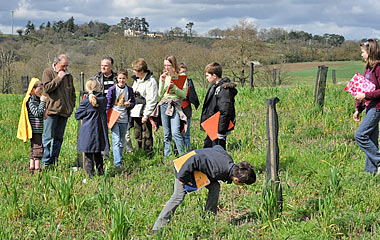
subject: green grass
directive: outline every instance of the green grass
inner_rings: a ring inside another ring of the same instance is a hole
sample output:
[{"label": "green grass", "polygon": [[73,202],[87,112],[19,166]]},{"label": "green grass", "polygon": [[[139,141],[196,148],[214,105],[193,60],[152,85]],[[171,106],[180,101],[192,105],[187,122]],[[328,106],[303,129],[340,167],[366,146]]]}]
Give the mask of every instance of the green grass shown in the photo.
[{"label": "green grass", "polygon": [[[333,82],[332,77],[332,70],[336,70],[336,82],[348,82],[352,78],[354,74],[358,72],[363,73],[364,66],[364,62],[347,62],[343,65],[336,65],[330,66],[327,64],[328,69],[327,82],[332,83]],[[318,70],[317,66],[305,69],[294,71],[289,72],[289,76],[290,81],[289,83],[293,85],[314,85],[316,80]]]},{"label": "green grass", "polygon": [[[364,172],[364,155],[352,138],[359,125],[352,120],[354,105],[352,97],[344,91],[343,85],[327,85],[323,114],[313,106],[313,87],[305,86],[274,88],[256,88],[253,92],[248,88],[240,88],[236,98],[237,120],[236,128],[228,139],[227,149],[235,161],[248,161],[255,166],[257,174],[257,184],[241,187],[222,183],[218,215],[203,218],[203,210],[207,195],[207,189],[188,195],[183,204],[179,206],[170,224],[151,239],[358,239],[379,239],[380,217],[378,213],[380,209],[380,177],[374,177]],[[106,175],[89,180],[83,171],[73,173],[70,167],[76,160],[76,122],[73,117],[69,119],[60,157],[60,165],[55,169],[31,176],[28,173],[29,144],[16,139],[16,134],[22,95],[0,95],[0,142],[0,239],[147,239],[152,227],[162,208],[173,192],[174,177],[172,159],[163,159],[163,134],[161,128],[154,136],[156,154],[152,159],[140,152],[124,155],[125,161],[122,171],[116,171],[112,166],[112,158],[106,162]],[[273,209],[273,192],[263,199],[267,147],[266,126],[266,99],[278,96],[280,101],[277,105],[279,121],[280,175],[283,197],[283,212],[273,215],[267,209]],[[194,112],[192,123],[192,146],[199,149],[202,145],[205,134],[199,130],[200,110]],[[198,90],[202,103],[206,89]]]}]

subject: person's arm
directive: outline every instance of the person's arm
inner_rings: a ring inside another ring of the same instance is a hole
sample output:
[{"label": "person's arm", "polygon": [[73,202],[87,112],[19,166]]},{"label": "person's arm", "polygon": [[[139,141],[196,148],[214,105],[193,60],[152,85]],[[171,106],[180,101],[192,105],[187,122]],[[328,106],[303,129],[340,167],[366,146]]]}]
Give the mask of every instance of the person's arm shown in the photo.
[{"label": "person's arm", "polygon": [[158,92],[160,97],[162,97],[167,89],[168,86],[165,87],[165,85],[166,79],[162,80],[162,75],[161,75],[159,83],[159,90]]},{"label": "person's arm", "polygon": [[71,81],[72,89],[71,87],[72,100],[71,104],[72,109],[74,109],[76,104],[76,95],[75,90],[74,83],[72,75],[70,75],[71,77]]},{"label": "person's arm", "polygon": [[187,79],[184,84],[183,89],[178,88],[174,83],[173,86],[171,90],[175,92],[176,95],[183,99],[187,98],[186,97],[187,91]]},{"label": "person's arm", "polygon": [[[371,100],[375,99],[379,99],[380,97],[380,89],[377,89],[371,92],[368,92],[364,93],[364,99]],[[372,74],[373,79],[375,80],[377,84],[374,85],[379,86],[380,86],[380,66],[378,63],[377,66],[375,68],[373,73]]]},{"label": "person's arm", "polygon": [[82,119],[86,116],[87,112],[87,106],[86,108],[87,104],[88,100],[87,101],[88,97],[85,98],[87,99],[83,99],[78,107],[75,112],[75,119],[78,120]]},{"label": "person's arm", "polygon": [[231,94],[229,90],[222,87],[219,94],[218,95],[219,97],[217,101],[217,105],[220,112],[220,115],[218,129],[218,135],[220,135],[225,136],[228,130],[228,127],[231,120],[231,114],[233,110],[233,103],[230,94]]},{"label": "person's arm", "polygon": [[112,95],[113,91],[113,87],[111,87],[110,89],[109,87],[107,94],[106,93],[107,105],[106,110],[107,114],[109,110],[110,109],[112,108],[114,103],[113,94]]},{"label": "person's arm", "polygon": [[130,107],[129,105],[128,109],[132,109],[135,105],[136,104],[135,97],[134,92],[133,94],[133,89],[130,87],[128,87],[129,100],[128,100],[130,103]]},{"label": "person's arm", "polygon": [[195,156],[191,156],[182,166],[180,170],[177,174],[177,178],[180,182],[185,183],[191,182],[192,176],[194,172],[194,170],[196,170],[198,169],[196,165],[197,165],[195,159],[196,154]]},{"label": "person's arm", "polygon": [[43,73],[42,80],[45,92],[48,93],[52,92],[57,89],[65,75],[62,76],[61,71],[55,78],[51,78],[54,76],[52,76],[48,73],[53,73],[49,70],[45,70]]},{"label": "person's arm", "polygon": [[148,119],[150,115],[153,111],[154,110],[158,100],[158,93],[157,84],[155,80],[153,79],[151,80],[149,80],[149,84],[146,87],[146,98],[145,96],[146,104],[143,113],[143,117],[146,121]]},{"label": "person's arm", "polygon": [[43,101],[42,101],[39,103],[32,98],[30,98],[28,102],[28,105],[29,109],[33,116],[40,118],[44,116],[45,114],[45,104],[47,104]]},{"label": "person's arm", "polygon": [[195,87],[192,80],[190,79],[188,79],[188,82],[189,94],[188,98],[191,104],[192,103],[195,107],[197,110],[199,106],[200,105],[198,97],[196,92]]}]

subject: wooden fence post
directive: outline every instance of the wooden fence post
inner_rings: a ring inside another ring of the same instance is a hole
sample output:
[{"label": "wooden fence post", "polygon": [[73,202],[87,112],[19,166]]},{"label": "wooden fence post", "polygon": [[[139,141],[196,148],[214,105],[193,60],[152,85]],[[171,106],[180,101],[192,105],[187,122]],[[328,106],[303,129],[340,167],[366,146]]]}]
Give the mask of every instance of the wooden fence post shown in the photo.
[{"label": "wooden fence post", "polygon": [[28,89],[29,81],[29,76],[21,76],[22,90],[23,94],[27,94],[26,93]]},{"label": "wooden fence post", "polygon": [[322,66],[318,66],[318,71],[315,88],[314,95],[314,104],[318,105],[321,109],[323,109],[324,103],[325,93],[326,81],[328,69],[328,67],[323,65]]},{"label": "wooden fence post", "polygon": [[277,70],[275,66],[273,68],[273,81],[272,86],[275,87],[276,87],[276,82],[277,74]]},{"label": "wooden fence post", "polygon": [[254,63],[252,62],[250,62],[250,86],[252,91],[254,88],[254,75],[253,77],[254,71]]},{"label": "wooden fence post", "polygon": [[333,84],[336,84],[336,70],[332,70],[332,76]]},{"label": "wooden fence post", "polygon": [[[267,179],[267,190],[270,186],[272,193],[275,193],[277,203],[275,211],[282,211],[282,204],[283,204],[281,183],[278,175],[279,163],[279,158],[278,135],[279,125],[277,112],[276,109],[276,105],[280,100],[276,97],[274,98],[266,100],[267,108],[267,122],[266,120],[267,128],[268,146],[266,166]],[[269,181],[272,185],[268,186]]]}]

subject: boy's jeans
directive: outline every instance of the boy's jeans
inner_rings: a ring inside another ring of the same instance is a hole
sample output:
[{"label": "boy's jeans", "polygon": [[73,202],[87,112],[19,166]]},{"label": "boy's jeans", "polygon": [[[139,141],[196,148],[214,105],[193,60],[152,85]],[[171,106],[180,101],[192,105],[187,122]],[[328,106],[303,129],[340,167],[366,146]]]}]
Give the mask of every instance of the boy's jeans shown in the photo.
[{"label": "boy's jeans", "polygon": [[175,108],[172,116],[169,116],[165,114],[168,104],[164,104],[160,106],[161,115],[161,119],[164,130],[164,156],[170,156],[171,154],[171,140],[172,136],[176,146],[177,150],[180,156],[184,154],[185,152],[185,144],[183,140],[183,137],[181,133],[180,124],[180,119],[179,114]]},{"label": "boy's jeans", "polygon": [[376,173],[378,168],[380,164],[380,154],[378,146],[379,128],[380,113],[380,109],[377,111],[375,107],[371,107],[367,112],[355,134],[355,139],[357,143],[361,148],[364,152],[366,156],[365,163],[365,171],[372,173]]},{"label": "boy's jeans", "polygon": [[61,147],[63,141],[64,133],[66,125],[68,118],[57,115],[48,115],[48,118],[44,122],[45,128],[42,141],[44,149],[44,153],[42,159],[44,166],[48,166],[56,162],[60,153]]},{"label": "boy's jeans", "polygon": [[[185,189],[177,178],[175,178],[174,188],[174,192],[169,200],[165,205],[160,214],[154,225],[152,230],[158,230],[169,222],[176,209],[183,201],[185,197],[186,193]],[[205,211],[210,211],[216,214],[217,210],[217,205],[219,197],[220,188],[220,184],[217,182],[211,182],[206,188],[209,190],[208,195],[205,207]]]},{"label": "boy's jeans", "polygon": [[122,164],[122,157],[124,144],[126,131],[127,129],[128,123],[120,123],[116,122],[112,128],[111,131],[113,148],[114,164],[116,166],[121,166]]}]

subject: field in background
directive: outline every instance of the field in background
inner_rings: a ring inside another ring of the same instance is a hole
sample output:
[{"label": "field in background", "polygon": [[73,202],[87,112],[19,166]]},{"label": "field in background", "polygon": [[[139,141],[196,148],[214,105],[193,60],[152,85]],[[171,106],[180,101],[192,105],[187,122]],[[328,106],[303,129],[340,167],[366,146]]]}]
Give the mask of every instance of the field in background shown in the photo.
[{"label": "field in background", "polygon": [[327,66],[328,68],[327,83],[332,83],[332,70],[336,70],[336,82],[341,83],[348,82],[352,78],[354,74],[358,72],[363,73],[364,71],[365,63],[361,61],[350,61],[346,62],[312,62],[304,63],[284,64],[283,69],[289,72],[289,80],[286,85],[314,85],[315,83],[318,70],[318,66],[323,65]]},{"label": "field in background", "polygon": [[[365,239],[380,239],[380,217],[378,213],[380,209],[380,177],[364,173],[364,155],[354,141],[353,137],[358,125],[352,119],[354,104],[352,97],[344,91],[343,85],[331,85],[331,79],[327,87],[323,114],[313,106],[313,96],[316,73],[307,68],[296,72],[300,78],[310,70],[310,86],[298,86],[275,88],[238,88],[239,93],[236,98],[237,119],[236,130],[228,137],[227,149],[236,162],[247,161],[255,166],[258,178],[256,184],[242,187],[225,184],[221,185],[218,215],[204,217],[203,210],[207,195],[207,189],[188,195],[183,203],[177,210],[172,222],[159,234],[151,239]],[[173,191],[174,177],[172,159],[163,159],[163,134],[162,129],[155,133],[155,155],[152,159],[142,153],[126,154],[123,169],[115,169],[112,165],[112,155],[106,163],[106,176],[89,179],[83,171],[73,172],[71,167],[76,163],[76,138],[77,126],[73,116],[69,119],[62,148],[59,167],[31,177],[27,172],[30,145],[15,138],[23,95],[0,95],[0,136],[0,239],[122,239],[146,239],[159,213]],[[280,176],[283,189],[284,204],[282,214],[271,216],[263,198],[263,186],[266,178],[265,171],[267,148],[266,123],[266,98],[278,97],[280,101],[277,105],[279,121]],[[200,110],[194,112],[191,129],[192,133],[191,143],[193,148],[201,148],[205,134],[199,130]],[[338,72],[363,72],[362,68],[355,70],[355,63],[347,69],[342,66],[334,66]],[[202,102],[207,89],[197,89]],[[347,73],[343,78],[350,79],[351,73]]]}]

